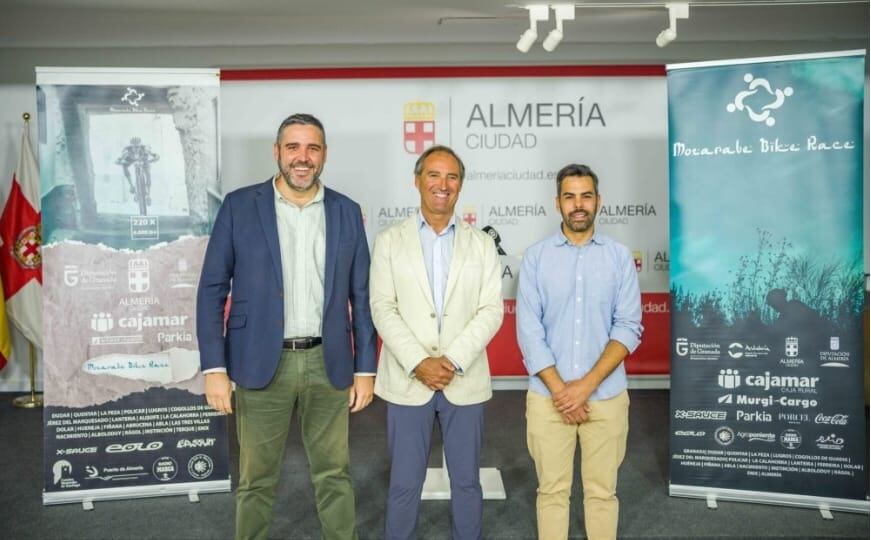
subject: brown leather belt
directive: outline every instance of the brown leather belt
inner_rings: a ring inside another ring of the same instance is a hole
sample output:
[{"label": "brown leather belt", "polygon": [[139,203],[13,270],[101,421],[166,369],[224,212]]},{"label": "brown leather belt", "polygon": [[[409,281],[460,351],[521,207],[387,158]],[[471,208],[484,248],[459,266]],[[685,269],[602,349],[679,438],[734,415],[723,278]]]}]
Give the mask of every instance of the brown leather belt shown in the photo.
[{"label": "brown leather belt", "polygon": [[284,339],[283,342],[283,349],[288,350],[307,350],[319,345],[323,342],[321,337],[302,337],[304,338]]}]

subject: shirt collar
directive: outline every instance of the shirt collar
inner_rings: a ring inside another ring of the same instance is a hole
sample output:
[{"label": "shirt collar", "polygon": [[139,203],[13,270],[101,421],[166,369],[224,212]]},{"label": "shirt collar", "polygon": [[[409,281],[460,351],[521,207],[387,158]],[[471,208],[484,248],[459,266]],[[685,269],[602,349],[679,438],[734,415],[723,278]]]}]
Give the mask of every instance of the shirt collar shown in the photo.
[{"label": "shirt collar", "polygon": [[[446,234],[454,229],[456,221],[456,216],[452,215],[449,221],[447,226],[441,233],[437,233],[437,237]],[[428,224],[420,210],[418,210],[418,218],[419,230],[424,228],[428,228],[434,232],[435,232],[433,228]]]},{"label": "shirt collar", "polygon": [[[557,234],[554,235],[554,245],[557,246],[567,245],[574,246],[569,241],[565,235],[562,229],[562,224],[560,224]],[[604,244],[603,240],[599,232],[594,230],[594,234],[591,238],[589,243],[600,245]]]},{"label": "shirt collar", "polygon": [[[318,189],[315,195],[311,200],[304,204],[302,208],[318,203],[323,202],[325,189],[322,183],[318,180]],[[287,204],[296,205],[282,196],[277,187],[277,182],[283,181],[278,174],[273,179],[272,185],[276,200]]]}]

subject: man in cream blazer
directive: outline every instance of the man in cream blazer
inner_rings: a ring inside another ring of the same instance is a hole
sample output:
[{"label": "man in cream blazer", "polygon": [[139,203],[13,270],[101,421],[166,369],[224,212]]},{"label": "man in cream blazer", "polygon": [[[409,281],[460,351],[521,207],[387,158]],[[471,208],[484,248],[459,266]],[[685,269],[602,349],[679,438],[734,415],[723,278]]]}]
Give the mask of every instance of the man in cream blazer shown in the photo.
[{"label": "man in cream blazer", "polygon": [[370,273],[370,301],[373,320],[383,342],[376,378],[375,393],[387,401],[388,443],[391,456],[391,473],[384,535],[388,540],[413,538],[429,453],[434,420],[440,423],[451,486],[452,539],[482,539],[482,492],[479,480],[479,460],[483,428],[483,403],[492,396],[486,346],[498,330],[503,318],[499,256],[492,238],[455,217],[454,210],[465,172],[461,159],[448,147],[435,145],[422,153],[415,166],[415,186],[420,193],[420,213],[380,233],[375,240]]}]

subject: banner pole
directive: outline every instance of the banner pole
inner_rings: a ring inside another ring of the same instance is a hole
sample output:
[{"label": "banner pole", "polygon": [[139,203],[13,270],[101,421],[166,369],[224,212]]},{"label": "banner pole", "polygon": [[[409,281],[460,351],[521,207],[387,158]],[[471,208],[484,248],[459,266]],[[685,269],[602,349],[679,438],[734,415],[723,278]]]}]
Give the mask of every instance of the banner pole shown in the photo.
[{"label": "banner pole", "polygon": [[43,406],[43,399],[42,394],[36,394],[36,351],[33,343],[29,343],[30,371],[30,395],[19,396],[13,400],[13,405],[16,407],[30,409],[35,408],[39,408]]}]

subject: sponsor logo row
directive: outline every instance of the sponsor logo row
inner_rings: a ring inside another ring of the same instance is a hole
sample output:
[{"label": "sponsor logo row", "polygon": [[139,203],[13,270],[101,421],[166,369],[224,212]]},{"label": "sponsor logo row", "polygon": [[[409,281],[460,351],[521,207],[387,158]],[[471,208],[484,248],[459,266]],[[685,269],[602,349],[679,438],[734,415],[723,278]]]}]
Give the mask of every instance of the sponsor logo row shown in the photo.
[{"label": "sponsor logo row", "polygon": [[[786,367],[799,367],[804,365],[805,361],[801,354],[800,341],[798,337],[792,336],[784,338],[782,350],[774,350],[767,344],[752,344],[741,342],[731,342],[724,346],[719,342],[703,342],[693,341],[685,337],[675,338],[674,351],[677,357],[691,360],[708,361],[715,361],[725,357],[738,360],[777,358],[780,364]],[[843,368],[849,366],[850,358],[850,352],[840,350],[840,336],[829,336],[828,350],[818,351],[818,360],[821,367]]]},{"label": "sponsor logo row", "polygon": [[[85,290],[109,290],[116,289],[121,278],[116,270],[111,269],[83,267],[76,264],[66,264],[63,271],[63,285],[69,288],[79,288]],[[126,287],[128,292],[138,294],[148,292],[151,288],[151,264],[149,260],[144,258],[132,258],[127,261]],[[161,280],[168,284],[171,289],[195,288],[198,281],[198,273],[185,258],[180,258],[166,276],[161,276]]]},{"label": "sponsor logo row", "polygon": [[[778,443],[784,448],[790,450],[797,450],[802,446],[803,436],[798,430],[789,428],[777,434],[773,432],[759,431],[736,431],[730,426],[719,426],[711,432],[703,430],[675,430],[674,435],[678,437],[704,438],[711,437],[721,446],[731,446],[736,439],[751,442],[769,444]],[[814,442],[815,447],[821,450],[843,451],[846,439],[834,433],[818,435]]]},{"label": "sponsor logo row", "polygon": [[[779,421],[788,421],[794,419],[811,422],[811,414],[805,413],[790,413],[786,412],[774,414],[764,411],[749,411],[735,410],[734,421],[765,423],[773,422],[775,418]],[[703,409],[675,409],[674,418],[678,420],[717,421],[729,421],[730,411]],[[844,426],[848,425],[849,415],[843,414],[836,414],[830,415],[819,413],[813,416],[812,424],[821,425]]]},{"label": "sponsor logo row", "polygon": [[[152,474],[156,479],[162,482],[169,482],[177,476],[179,468],[176,460],[168,456],[161,456],[152,463],[149,471],[143,465],[106,466],[88,465],[84,467],[84,476],[75,475],[72,464],[66,460],[58,460],[52,465],[53,484],[63,489],[80,489],[84,483],[86,489],[91,488],[88,484],[98,480],[116,482],[133,481]],[[214,464],[212,458],[205,454],[196,454],[187,461],[187,470],[190,477],[196,480],[204,480],[211,476],[214,469]]]}]

